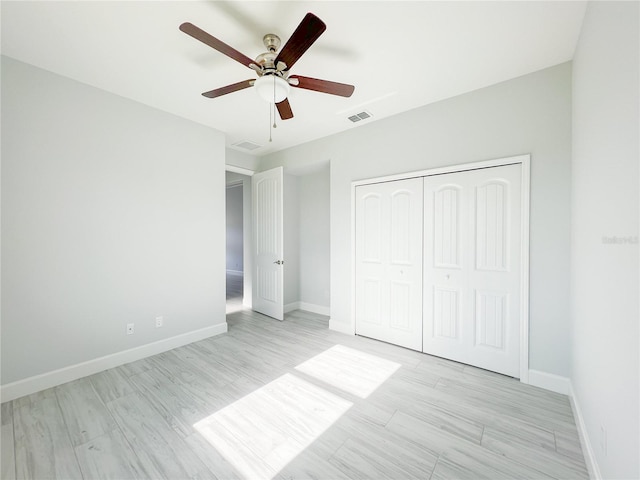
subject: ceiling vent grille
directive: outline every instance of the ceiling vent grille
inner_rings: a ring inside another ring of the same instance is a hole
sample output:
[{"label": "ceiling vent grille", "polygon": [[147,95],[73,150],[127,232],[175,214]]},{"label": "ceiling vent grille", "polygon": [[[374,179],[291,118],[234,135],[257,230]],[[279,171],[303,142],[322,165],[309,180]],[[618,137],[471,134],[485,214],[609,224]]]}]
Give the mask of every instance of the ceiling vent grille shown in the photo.
[{"label": "ceiling vent grille", "polygon": [[371,112],[366,111],[362,111],[362,112],[352,115],[348,117],[349,120],[354,123],[371,118],[372,116]]},{"label": "ceiling vent grille", "polygon": [[248,141],[243,141],[233,144],[232,146],[237,148],[246,150],[251,151],[261,147],[262,146]]}]

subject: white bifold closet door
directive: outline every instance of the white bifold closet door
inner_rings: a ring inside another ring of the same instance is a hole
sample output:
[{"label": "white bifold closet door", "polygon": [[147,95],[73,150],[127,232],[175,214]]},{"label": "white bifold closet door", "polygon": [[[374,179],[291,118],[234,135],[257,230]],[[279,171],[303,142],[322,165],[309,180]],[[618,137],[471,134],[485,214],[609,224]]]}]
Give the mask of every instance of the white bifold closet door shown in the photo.
[{"label": "white bifold closet door", "polygon": [[519,378],[520,344],[521,230],[521,164],[424,177],[424,303],[423,352],[428,353]]},{"label": "white bifold closet door", "polygon": [[422,177],[404,180],[367,185],[356,187],[356,230],[355,235],[356,249],[356,300],[355,313],[357,334],[381,340],[420,351],[422,347],[422,285],[423,185]]}]

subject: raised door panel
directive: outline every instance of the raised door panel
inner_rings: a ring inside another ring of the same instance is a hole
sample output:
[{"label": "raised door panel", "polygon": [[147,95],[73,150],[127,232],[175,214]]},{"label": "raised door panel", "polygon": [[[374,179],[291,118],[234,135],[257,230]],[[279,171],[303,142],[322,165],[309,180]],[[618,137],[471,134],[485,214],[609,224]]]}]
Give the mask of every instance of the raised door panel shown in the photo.
[{"label": "raised door panel", "polygon": [[361,235],[362,245],[362,262],[382,263],[382,201],[380,194],[373,192],[364,196],[361,209],[362,221]]},{"label": "raised door panel", "polygon": [[411,207],[413,192],[405,190],[396,190],[390,196],[390,222],[388,233],[390,237],[391,244],[390,249],[390,263],[396,265],[411,265],[414,259],[412,257],[412,243],[414,239],[411,236],[412,231],[411,216],[412,212]]},{"label": "raised door panel", "polygon": [[446,185],[434,192],[434,221],[433,266],[443,268],[461,268],[460,237],[461,230],[460,223],[460,213],[461,187],[457,185]]},{"label": "raised door panel", "polygon": [[460,341],[460,291],[457,289],[438,287],[433,287],[433,337],[455,341]]},{"label": "raised door panel", "polygon": [[395,330],[410,331],[412,324],[411,314],[413,313],[411,306],[412,298],[415,294],[414,289],[410,282],[391,281],[390,284],[390,303],[389,328]]},{"label": "raised door panel", "polygon": [[477,291],[476,294],[475,322],[476,342],[476,346],[494,349],[504,351],[506,347],[506,334],[508,318],[508,294],[495,292]]},{"label": "raised door panel", "polygon": [[381,304],[382,292],[382,287],[380,278],[363,278],[361,282],[361,288],[358,293],[361,299],[359,320],[363,323],[379,327],[382,325],[382,308]]},{"label": "raised door panel", "polygon": [[476,266],[478,270],[497,271],[503,271],[508,270],[509,222],[509,198],[508,185],[501,181],[493,181],[476,187],[476,216],[475,220],[476,228]]}]

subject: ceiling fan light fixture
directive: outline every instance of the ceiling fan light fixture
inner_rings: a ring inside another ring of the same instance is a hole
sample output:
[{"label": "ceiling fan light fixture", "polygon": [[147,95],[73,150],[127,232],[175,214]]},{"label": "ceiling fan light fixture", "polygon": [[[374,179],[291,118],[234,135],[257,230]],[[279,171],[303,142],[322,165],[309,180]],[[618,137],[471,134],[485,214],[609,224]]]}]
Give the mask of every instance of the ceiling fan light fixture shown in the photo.
[{"label": "ceiling fan light fixture", "polygon": [[290,90],[290,86],[288,82],[279,76],[272,74],[264,75],[256,79],[254,86],[259,96],[266,101],[270,103],[279,103],[286,99]]}]

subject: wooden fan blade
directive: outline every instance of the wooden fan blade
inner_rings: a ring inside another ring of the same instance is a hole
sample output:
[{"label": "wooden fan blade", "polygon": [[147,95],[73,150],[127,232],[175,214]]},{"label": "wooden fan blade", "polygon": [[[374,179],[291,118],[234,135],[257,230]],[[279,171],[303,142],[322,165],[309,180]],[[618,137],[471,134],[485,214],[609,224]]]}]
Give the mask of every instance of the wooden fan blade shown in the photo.
[{"label": "wooden fan blade", "polygon": [[275,62],[276,66],[280,62],[284,62],[289,70],[305,52],[319,37],[326,29],[324,22],[311,13],[308,12],[282,49],[276,58]]},{"label": "wooden fan blade", "polygon": [[351,85],[307,77],[299,76],[292,76],[288,79],[295,79],[299,80],[297,84],[289,82],[292,86],[296,87],[345,97],[349,97],[353,94],[355,87]]},{"label": "wooden fan blade", "polygon": [[255,61],[248,57],[216,38],[192,24],[188,22],[186,22],[180,25],[179,29],[185,33],[229,57],[250,68],[252,64],[255,64]]},{"label": "wooden fan blade", "polygon": [[290,119],[293,118],[293,115],[289,101],[285,98],[283,101],[276,104],[279,114],[282,120]]},{"label": "wooden fan blade", "polygon": [[251,79],[252,80],[247,80],[216,89],[206,92],[202,93],[202,95],[208,98],[214,98],[230,93],[244,89],[252,86],[255,80]]}]

